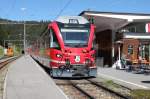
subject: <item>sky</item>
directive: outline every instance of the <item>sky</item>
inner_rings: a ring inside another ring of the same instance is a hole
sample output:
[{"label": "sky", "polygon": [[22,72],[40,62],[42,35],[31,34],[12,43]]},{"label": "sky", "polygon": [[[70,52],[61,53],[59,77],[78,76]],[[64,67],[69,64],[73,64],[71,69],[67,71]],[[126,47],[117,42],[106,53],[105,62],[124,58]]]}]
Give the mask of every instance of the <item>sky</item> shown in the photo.
[{"label": "sky", "polygon": [[120,12],[135,13],[139,13],[150,14],[150,0],[1,0],[0,3],[0,18],[8,19],[13,20],[38,20],[36,21],[45,20],[52,20],[50,21],[57,19],[58,16],[74,15],[78,15],[83,11],[88,10],[92,11],[109,12]]}]

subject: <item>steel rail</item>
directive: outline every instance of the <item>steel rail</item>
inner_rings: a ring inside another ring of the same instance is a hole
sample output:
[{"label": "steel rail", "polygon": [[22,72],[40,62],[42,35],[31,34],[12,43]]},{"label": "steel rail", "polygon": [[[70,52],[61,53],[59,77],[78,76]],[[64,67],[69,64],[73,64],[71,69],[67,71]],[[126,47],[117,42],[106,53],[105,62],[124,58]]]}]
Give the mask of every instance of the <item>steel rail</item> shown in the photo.
[{"label": "steel rail", "polygon": [[71,82],[73,81],[69,81],[69,82],[72,86],[78,90],[90,99],[96,99],[94,97],[89,94],[81,88],[76,85],[78,84]]},{"label": "steel rail", "polygon": [[1,69],[9,63],[15,60],[21,56],[16,56],[18,57],[13,57],[9,59],[5,60],[1,62],[0,63],[0,69]]},{"label": "steel rail", "polygon": [[131,91],[134,90],[130,88],[122,85],[120,84],[114,83],[122,87]]},{"label": "steel rail", "polygon": [[87,79],[86,80],[88,81],[92,84],[103,89],[107,91],[120,97],[121,98],[126,99],[130,99],[130,98],[121,94],[110,89],[101,85],[94,81]]}]

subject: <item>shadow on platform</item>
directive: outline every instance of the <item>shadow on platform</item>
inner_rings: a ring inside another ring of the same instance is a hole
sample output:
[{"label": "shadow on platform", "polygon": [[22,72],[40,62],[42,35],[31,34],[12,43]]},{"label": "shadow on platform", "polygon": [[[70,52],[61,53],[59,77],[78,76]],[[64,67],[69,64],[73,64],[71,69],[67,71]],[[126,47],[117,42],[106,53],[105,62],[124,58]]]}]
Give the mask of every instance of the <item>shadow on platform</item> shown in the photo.
[{"label": "shadow on platform", "polygon": [[150,81],[140,81],[143,83],[149,83],[150,85]]}]

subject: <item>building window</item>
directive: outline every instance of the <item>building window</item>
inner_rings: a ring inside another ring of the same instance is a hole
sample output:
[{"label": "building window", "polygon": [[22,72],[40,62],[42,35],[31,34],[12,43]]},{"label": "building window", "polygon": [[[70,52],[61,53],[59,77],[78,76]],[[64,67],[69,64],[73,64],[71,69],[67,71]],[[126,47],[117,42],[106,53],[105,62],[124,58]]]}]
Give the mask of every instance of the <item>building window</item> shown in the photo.
[{"label": "building window", "polygon": [[136,32],[136,27],[134,26],[130,27],[127,29],[131,32]]},{"label": "building window", "polygon": [[133,45],[128,45],[128,55],[134,54],[133,53]]}]

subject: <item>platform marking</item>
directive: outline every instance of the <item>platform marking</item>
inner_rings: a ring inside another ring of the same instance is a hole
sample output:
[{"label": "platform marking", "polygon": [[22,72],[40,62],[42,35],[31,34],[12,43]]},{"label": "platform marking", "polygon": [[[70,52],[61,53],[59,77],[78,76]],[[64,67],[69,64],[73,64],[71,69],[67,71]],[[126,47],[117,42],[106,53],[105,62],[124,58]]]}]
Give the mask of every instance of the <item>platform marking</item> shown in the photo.
[{"label": "platform marking", "polygon": [[[8,99],[6,98],[7,97],[7,91],[6,88],[7,88],[7,79],[8,79],[8,73],[9,73],[10,68],[8,68],[6,74],[5,78],[4,78],[4,84],[3,84],[3,95],[2,95],[2,99]],[[16,60],[12,62],[11,64],[17,61]],[[7,64],[10,65],[10,64]],[[17,57],[17,56],[16,56]],[[21,57],[20,58],[21,58]],[[9,66],[8,67],[9,67]]]},{"label": "platform marking", "polygon": [[119,81],[123,82],[136,86],[146,89],[148,89],[150,88],[139,84],[137,84],[130,82],[120,79],[110,76],[103,74],[98,73],[100,74],[98,75],[104,76],[108,78],[115,79]]},{"label": "platform marking", "polygon": [[7,78],[8,71],[8,69],[6,75],[4,79],[4,82],[3,89],[4,87],[3,92],[3,98],[1,99],[6,99],[6,92],[7,80],[8,76]]}]

